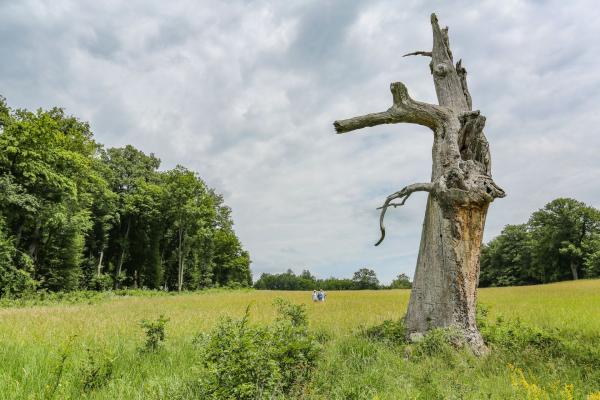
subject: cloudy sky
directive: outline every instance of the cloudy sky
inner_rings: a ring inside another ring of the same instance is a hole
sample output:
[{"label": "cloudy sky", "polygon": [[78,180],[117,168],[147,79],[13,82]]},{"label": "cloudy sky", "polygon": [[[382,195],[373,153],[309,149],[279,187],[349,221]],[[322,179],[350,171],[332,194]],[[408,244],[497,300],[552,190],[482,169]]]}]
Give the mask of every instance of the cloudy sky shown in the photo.
[{"label": "cloudy sky", "polygon": [[450,39],[455,59],[462,58],[467,70],[474,107],[487,116],[486,133],[491,144],[494,178],[509,195],[492,204],[487,221],[486,241],[499,233],[505,224],[525,222],[530,213],[556,197],[569,196],[600,207],[600,10],[595,1],[350,1],[234,1],[164,1],[130,0],[126,1],[0,0],[0,92],[12,106],[32,109],[58,106],[91,123],[97,140],[109,147],[130,144],[161,157],[165,169],[181,164],[198,171],[205,180],[223,194],[232,209],[237,231],[252,257],[254,274],[308,268],[319,277],[349,277],[360,267],[371,266],[385,283],[401,272],[413,275],[426,197],[416,193],[404,207],[387,213],[388,236],[380,247],[372,246],[378,237],[378,207],[387,195],[413,182],[427,181],[430,175],[432,133],[416,125],[388,125],[339,136],[334,134],[331,121],[387,109],[391,103],[389,82],[403,81],[415,99],[436,102],[427,59],[421,57],[401,58],[405,52],[431,49],[430,12],[436,12],[442,25],[450,25]]}]

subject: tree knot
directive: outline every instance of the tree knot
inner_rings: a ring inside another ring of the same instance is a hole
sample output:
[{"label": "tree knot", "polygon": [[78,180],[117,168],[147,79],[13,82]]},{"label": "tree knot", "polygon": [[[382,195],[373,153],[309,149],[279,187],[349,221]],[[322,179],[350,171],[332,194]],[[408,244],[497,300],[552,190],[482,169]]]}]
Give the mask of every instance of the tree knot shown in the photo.
[{"label": "tree knot", "polygon": [[439,77],[443,77],[447,75],[450,71],[450,67],[444,63],[439,63],[434,66],[433,71],[434,75],[435,75]]}]

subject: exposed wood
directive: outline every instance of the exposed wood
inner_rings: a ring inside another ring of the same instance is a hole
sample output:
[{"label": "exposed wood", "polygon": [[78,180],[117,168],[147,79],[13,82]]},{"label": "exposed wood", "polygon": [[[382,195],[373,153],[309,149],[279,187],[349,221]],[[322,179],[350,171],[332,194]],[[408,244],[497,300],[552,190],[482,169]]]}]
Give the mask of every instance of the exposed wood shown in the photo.
[{"label": "exposed wood", "polygon": [[123,243],[122,244],[122,249],[118,264],[116,276],[115,285],[116,289],[120,289],[120,281],[119,281],[122,271],[122,267],[124,262],[126,251],[126,245],[128,240],[131,224],[131,218],[129,218],[128,221],[126,230]]},{"label": "exposed wood", "polygon": [[432,52],[428,51],[416,51],[414,52],[408,53],[403,55],[403,57],[418,55],[422,56],[426,56],[430,57],[432,56]]},{"label": "exposed wood", "polygon": [[181,292],[183,287],[183,234],[184,236],[183,228],[180,227],[178,231],[178,291]]},{"label": "exposed wood", "polygon": [[462,66],[462,60],[459,60],[456,64],[455,68],[459,77],[464,96],[465,96],[469,110],[473,109],[472,108],[472,101],[470,93],[468,89],[466,77],[467,73],[466,69]]},{"label": "exposed wood", "polygon": [[572,273],[573,279],[574,280],[578,280],[578,275],[577,266],[574,260],[572,259],[570,262],[570,268]]},{"label": "exposed wood", "polygon": [[97,276],[101,276],[102,264],[104,254],[104,250],[103,248],[100,252],[99,259],[97,266]]},{"label": "exposed wood", "polygon": [[504,197],[505,193],[492,179],[489,145],[483,132],[485,117],[478,111],[472,111],[472,101],[466,81],[466,71],[460,60],[455,66],[449,43],[448,28],[440,29],[436,15],[432,14],[433,47],[431,52],[420,51],[407,54],[431,56],[430,67],[439,105],[423,103],[411,99],[404,84],[392,83],[393,104],[388,110],[334,122],[336,133],[343,133],[377,125],[395,123],[411,123],[426,126],[432,130],[434,138],[432,153],[432,182],[410,185],[388,197],[381,208],[380,222],[381,238],[376,245],[380,244],[385,237],[384,218],[386,209],[403,205],[407,198],[415,191],[425,191],[429,193],[412,291],[405,322],[408,338],[417,339],[431,328],[453,326],[461,330],[467,343],[476,354],[484,354],[487,350],[475,322],[476,289],[479,277],[479,259],[482,238],[488,206],[496,198]]}]

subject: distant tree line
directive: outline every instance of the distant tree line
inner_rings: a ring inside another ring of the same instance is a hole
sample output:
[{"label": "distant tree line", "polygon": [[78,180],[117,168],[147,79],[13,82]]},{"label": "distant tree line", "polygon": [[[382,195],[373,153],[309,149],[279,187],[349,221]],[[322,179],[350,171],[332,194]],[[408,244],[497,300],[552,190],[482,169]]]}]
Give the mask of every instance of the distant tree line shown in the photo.
[{"label": "distant tree line", "polygon": [[481,254],[481,263],[480,286],[502,286],[546,283],[583,278],[600,278],[600,210],[570,198],[559,198],[549,203],[543,208],[533,213],[527,223],[518,225],[507,225],[499,236],[484,245]]},{"label": "distant tree line", "polygon": [[307,270],[297,275],[289,268],[285,273],[277,274],[263,273],[259,279],[255,282],[254,288],[264,290],[302,290],[302,291],[318,289],[329,290],[361,290],[368,289],[372,290],[383,289],[405,289],[411,287],[411,283],[408,277],[404,274],[400,274],[394,279],[390,285],[381,285],[375,273],[372,269],[362,268],[355,272],[352,279],[335,278],[331,277],[326,279],[318,279]]},{"label": "distant tree line", "polygon": [[180,166],[168,171],[159,171],[160,160],[152,154],[147,155],[132,146],[106,149],[94,140],[89,124],[67,114],[59,108],[43,111],[11,110],[4,99],[0,97],[0,295],[13,295],[41,288],[52,291],[130,287],[166,288],[170,290],[193,289],[221,285],[251,285],[250,259],[234,232],[230,208],[225,205],[222,197],[204,183],[197,173]]}]

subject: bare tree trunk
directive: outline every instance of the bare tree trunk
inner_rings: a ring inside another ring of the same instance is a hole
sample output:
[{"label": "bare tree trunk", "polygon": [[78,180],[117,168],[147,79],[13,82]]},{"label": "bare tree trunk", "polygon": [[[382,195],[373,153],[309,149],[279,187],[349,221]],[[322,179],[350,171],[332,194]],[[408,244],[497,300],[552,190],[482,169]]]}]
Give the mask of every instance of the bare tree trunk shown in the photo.
[{"label": "bare tree trunk", "polygon": [[570,268],[572,273],[573,279],[574,280],[578,280],[578,275],[577,266],[574,260],[572,259],[571,258],[570,264]]},{"label": "bare tree trunk", "polygon": [[102,265],[103,257],[104,253],[104,249],[103,248],[100,252],[99,261],[98,260],[97,271],[97,276],[99,276],[101,275]]},{"label": "bare tree trunk", "polygon": [[28,248],[28,253],[30,257],[34,260],[36,260],[36,256],[38,247],[38,245],[40,238],[40,232],[41,226],[39,221],[36,223],[34,231],[32,235],[32,239],[30,244]]},{"label": "bare tree trunk", "polygon": [[131,218],[129,218],[128,221],[125,235],[122,247],[122,250],[117,269],[116,282],[116,289],[120,289],[120,281],[119,281],[122,270],[126,249],[126,244],[128,240],[129,232],[130,232]]},{"label": "bare tree trunk", "polygon": [[[487,351],[475,322],[476,289],[478,284],[480,249],[488,206],[495,198],[504,197],[504,192],[492,181],[489,148],[483,130],[485,119],[478,111],[471,111],[471,98],[466,81],[466,72],[460,61],[454,65],[448,38],[448,28],[440,29],[436,16],[432,13],[433,51],[419,51],[407,54],[431,57],[430,69],[433,78],[439,105],[427,104],[413,100],[402,83],[392,83],[393,106],[386,111],[334,122],[336,132],[341,133],[376,125],[405,122],[428,126],[435,133],[432,154],[432,182],[412,184],[389,196],[382,207],[380,222],[382,236],[377,245],[386,237],[383,221],[387,208],[401,206],[414,191],[429,192],[414,281],[405,322],[408,338],[415,340],[430,329],[438,327],[454,327],[459,329],[474,352],[480,354]],[[394,203],[398,198],[402,202]]]},{"label": "bare tree trunk", "polygon": [[180,292],[182,291],[183,281],[183,256],[182,251],[183,233],[183,229],[179,227],[179,235],[178,256],[178,291]]}]

